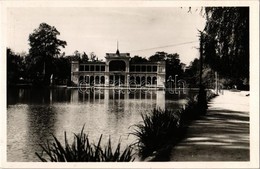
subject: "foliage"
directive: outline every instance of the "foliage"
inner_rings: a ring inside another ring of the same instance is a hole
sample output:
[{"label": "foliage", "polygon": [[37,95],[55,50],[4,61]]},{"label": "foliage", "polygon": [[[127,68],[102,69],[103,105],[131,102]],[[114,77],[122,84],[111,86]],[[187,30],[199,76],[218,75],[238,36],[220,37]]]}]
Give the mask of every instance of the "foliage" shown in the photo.
[{"label": "foliage", "polygon": [[130,59],[130,62],[134,64],[135,63],[144,63],[149,61],[144,57],[141,57],[141,56],[136,55]]},{"label": "foliage", "polygon": [[63,49],[66,45],[66,41],[61,40],[56,37],[61,34],[60,33],[54,26],[51,26],[45,23],[40,23],[39,28],[35,29],[33,33],[29,35],[29,46],[30,44],[29,54],[33,60],[34,62],[33,66],[34,66],[36,71],[41,74],[44,74],[44,82],[49,85],[49,80],[51,75],[53,72],[53,58],[54,56],[58,56],[60,53],[60,48],[58,47],[63,47]]},{"label": "foliage", "polygon": [[54,58],[53,61],[54,66],[53,75],[53,84],[63,84],[62,80],[63,81],[65,81],[70,80],[71,70],[71,64],[70,60],[66,57],[61,57],[59,58]]},{"label": "foliage", "polygon": [[156,52],[155,54],[149,57],[149,61],[153,62],[164,61],[166,62],[166,78],[168,79],[170,76],[173,77],[176,75],[178,75],[178,78],[181,79],[183,78],[184,72],[185,64],[181,63],[180,59],[179,58],[179,54],[175,53],[171,54],[169,54],[165,52]]},{"label": "foliage", "polygon": [[165,52],[156,52],[155,54],[149,57],[149,61],[153,62],[164,61],[166,60],[167,53]]},{"label": "foliage", "polygon": [[204,31],[201,36],[201,40],[203,44],[204,51],[203,54],[205,57],[205,62],[210,65],[212,69],[218,71],[222,77],[229,78],[236,83],[235,81],[241,79],[249,78],[249,7],[205,7],[206,20],[207,18],[206,25]]},{"label": "foliage", "polygon": [[119,142],[114,152],[113,151],[110,138],[109,139],[107,145],[104,147],[101,146],[102,135],[101,135],[97,144],[91,144],[87,135],[84,132],[83,134],[84,126],[79,134],[74,134],[74,140],[71,146],[68,142],[67,137],[65,131],[65,146],[63,146],[59,140],[53,135],[54,141],[51,145],[48,141],[46,145],[40,145],[42,149],[47,155],[49,159],[43,158],[43,152],[41,156],[36,152],[37,157],[43,162],[51,161],[52,162],[126,162],[134,160],[132,151],[134,150],[131,146],[127,146],[122,152],[121,149],[121,145]]},{"label": "foliage", "polygon": [[137,141],[137,145],[139,149],[140,155],[144,158],[150,155],[155,151],[159,149],[175,136],[178,131],[179,119],[179,115],[172,111],[167,110],[155,109],[150,113],[148,114],[142,114],[142,117],[143,123],[135,125],[135,130],[132,134],[136,136],[138,140]]},{"label": "foliage", "polygon": [[19,55],[21,54],[16,54],[9,48],[6,49],[7,65],[7,84],[14,84],[19,82],[20,78],[22,78],[24,79],[26,75],[26,68],[25,59],[26,55],[24,56]]},{"label": "foliage", "polygon": [[85,63],[89,61],[88,55],[84,52],[83,53],[81,59],[82,62]]}]

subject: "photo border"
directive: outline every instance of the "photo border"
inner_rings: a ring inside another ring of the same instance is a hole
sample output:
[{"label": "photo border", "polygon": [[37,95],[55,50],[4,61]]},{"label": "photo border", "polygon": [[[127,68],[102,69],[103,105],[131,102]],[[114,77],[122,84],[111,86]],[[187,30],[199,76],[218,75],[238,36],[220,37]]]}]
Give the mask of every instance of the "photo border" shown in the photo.
[{"label": "photo border", "polygon": [[[1,133],[0,148],[1,152],[0,154],[1,162],[0,167],[7,168],[258,168],[259,166],[259,1],[255,0],[251,1],[108,1],[65,1],[61,0],[51,1],[18,1],[14,0],[10,1],[0,1],[1,9],[0,15],[1,21],[1,33],[0,37],[1,41],[1,60],[0,75],[3,83],[0,85],[1,95],[0,101],[1,107]],[[7,132],[6,101],[6,57],[6,35],[7,29],[6,24],[8,21],[6,17],[7,8],[40,7],[69,7],[67,8],[76,7],[102,7],[106,8],[113,7],[189,7],[200,7],[203,6],[226,6],[250,6],[250,77],[250,114],[250,161],[248,162],[179,162],[135,162],[119,163],[121,162],[114,163],[104,162],[96,163],[98,162],[78,163],[53,163],[31,162],[7,162],[7,140],[6,136]]]}]

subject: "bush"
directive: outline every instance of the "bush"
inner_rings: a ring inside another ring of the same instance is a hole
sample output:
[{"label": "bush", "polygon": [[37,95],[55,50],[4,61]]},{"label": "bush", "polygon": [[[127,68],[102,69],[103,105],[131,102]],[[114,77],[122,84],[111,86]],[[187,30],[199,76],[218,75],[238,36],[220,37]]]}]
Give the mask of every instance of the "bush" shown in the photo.
[{"label": "bush", "polygon": [[[131,146],[127,146],[123,151],[120,150],[121,146],[119,141],[114,152],[112,149],[110,137],[107,144],[107,145],[102,148],[101,145],[102,135],[101,135],[97,144],[91,144],[87,135],[83,133],[84,127],[83,127],[80,134],[74,134],[74,140],[72,144],[73,145],[69,145],[65,131],[65,146],[63,146],[59,140],[53,135],[54,141],[52,144],[48,142],[44,145],[40,145],[43,151],[40,156],[36,151],[37,157],[43,162],[51,161],[52,162],[110,162],[108,161],[115,162],[126,162],[134,160],[133,148]],[[45,159],[43,156],[43,153],[46,153],[49,159]]]},{"label": "bush", "polygon": [[180,110],[180,127],[185,127],[193,120],[199,117],[200,113],[199,111],[197,102],[194,100],[189,100],[187,104],[186,103],[186,107]]},{"label": "bush", "polygon": [[145,115],[143,113],[142,116],[143,123],[135,125],[134,124],[135,129],[133,133],[130,133],[137,137],[137,141],[136,143],[139,149],[139,153],[142,158],[148,157],[150,155],[155,151],[156,151],[163,147],[168,141],[173,139],[173,137],[177,135],[179,124],[179,114],[176,112],[171,111],[167,110],[155,109],[150,113]]}]

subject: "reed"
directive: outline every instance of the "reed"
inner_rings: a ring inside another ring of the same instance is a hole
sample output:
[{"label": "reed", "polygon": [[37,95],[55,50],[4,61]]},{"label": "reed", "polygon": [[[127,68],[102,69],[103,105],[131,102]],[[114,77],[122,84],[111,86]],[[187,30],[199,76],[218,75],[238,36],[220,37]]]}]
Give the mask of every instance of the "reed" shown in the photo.
[{"label": "reed", "polygon": [[[102,134],[96,144],[91,144],[87,135],[83,132],[84,126],[79,134],[74,134],[74,139],[71,145],[69,144],[65,131],[64,136],[65,142],[64,147],[61,143],[53,134],[54,142],[50,143],[48,140],[45,145],[40,145],[42,149],[41,155],[36,152],[37,157],[43,162],[49,162],[47,161],[54,162],[109,162],[107,161],[116,162],[128,162],[134,160],[133,148],[131,146],[127,146],[124,150],[121,151],[121,143],[119,142],[114,152],[111,143],[111,139],[109,138],[108,142],[105,146],[101,147]],[[46,154],[47,158],[43,157],[43,154]]]},{"label": "reed", "polygon": [[179,114],[175,112],[169,110],[153,109],[151,113],[147,114],[142,114],[142,123],[133,126],[135,127],[134,132],[130,133],[137,137],[137,141],[136,143],[139,150],[139,155],[144,158],[152,154],[159,149],[175,136],[177,135],[179,124]]}]

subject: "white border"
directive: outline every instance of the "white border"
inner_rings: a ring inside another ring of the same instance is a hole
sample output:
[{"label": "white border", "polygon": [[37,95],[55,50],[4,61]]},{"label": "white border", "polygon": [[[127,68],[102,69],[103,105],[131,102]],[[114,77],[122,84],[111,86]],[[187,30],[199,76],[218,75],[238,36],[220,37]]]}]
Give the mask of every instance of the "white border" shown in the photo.
[{"label": "white border", "polygon": [[[162,168],[259,168],[259,63],[259,1],[256,0],[252,1],[107,1],[65,1],[61,0],[51,1],[17,1],[13,0],[9,1],[0,1],[1,32],[0,36],[1,52],[0,62],[1,60],[0,75],[2,81],[0,88],[1,95],[0,99],[1,109],[0,113],[1,117],[1,135],[0,146],[1,154],[0,152],[1,163],[0,167],[9,168],[88,168]],[[7,162],[6,159],[6,94],[6,48],[5,44],[6,40],[5,32],[7,31],[6,26],[6,9],[9,7],[15,7],[19,8],[24,7],[181,7],[179,6],[186,7],[214,6],[250,6],[250,161],[248,162],[149,162],[105,163],[107,162],[99,163],[95,163],[91,162],[87,163],[52,163],[30,162]]]}]

